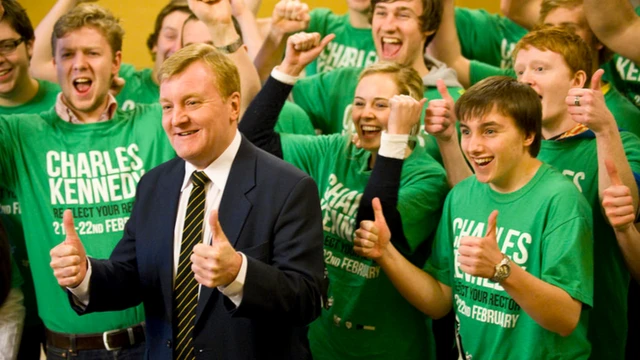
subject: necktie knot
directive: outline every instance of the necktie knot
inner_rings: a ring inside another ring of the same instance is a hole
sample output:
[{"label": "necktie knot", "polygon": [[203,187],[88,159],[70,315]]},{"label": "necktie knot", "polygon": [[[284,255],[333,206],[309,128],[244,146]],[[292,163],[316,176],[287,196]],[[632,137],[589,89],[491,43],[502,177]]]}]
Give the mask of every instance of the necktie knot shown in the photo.
[{"label": "necktie knot", "polygon": [[195,171],[192,173],[191,180],[195,187],[204,187],[210,180],[207,176],[204,171]]}]

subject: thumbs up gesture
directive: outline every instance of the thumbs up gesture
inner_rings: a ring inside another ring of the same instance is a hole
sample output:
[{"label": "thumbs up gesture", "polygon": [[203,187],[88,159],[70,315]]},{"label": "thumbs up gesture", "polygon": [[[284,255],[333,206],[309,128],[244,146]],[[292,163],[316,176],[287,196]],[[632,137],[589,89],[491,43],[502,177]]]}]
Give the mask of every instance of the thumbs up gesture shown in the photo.
[{"label": "thumbs up gesture", "polygon": [[50,265],[53,270],[59,285],[64,287],[75,288],[84,280],[87,270],[87,259],[84,247],[76,231],[71,210],[66,210],[63,215],[63,225],[66,235],[64,242],[56,246],[50,252],[51,260]]},{"label": "thumbs up gesture", "polygon": [[608,219],[610,224],[618,231],[624,231],[633,225],[635,219],[635,215],[631,193],[630,189],[623,184],[618,174],[617,169],[612,161],[607,159],[605,163],[611,184],[603,193],[603,197],[602,206]]},{"label": "thumbs up gesture", "polygon": [[449,141],[456,135],[455,124],[454,101],[449,92],[443,80],[439,79],[437,82],[437,88],[442,98],[429,101],[428,107],[426,110],[424,124],[425,122],[424,128],[427,133],[433,135],[437,140],[444,141]]},{"label": "thumbs up gesture", "polygon": [[377,260],[384,256],[390,241],[391,235],[384,216],[379,198],[373,198],[372,203],[374,214],[374,221],[368,220],[361,221],[360,228],[355,231],[354,247],[354,251],[358,254],[365,257]]},{"label": "thumbs up gesture", "polygon": [[460,247],[457,249],[459,254],[458,259],[461,270],[468,274],[485,278],[490,278],[494,276],[495,272],[495,266],[503,260],[503,255],[498,247],[496,234],[498,210],[494,210],[490,215],[488,221],[488,226],[487,231],[484,237],[465,236],[460,239]]},{"label": "thumbs up gesture", "polygon": [[213,210],[210,215],[209,222],[212,234],[212,240],[211,245],[200,243],[195,246],[191,257],[192,265],[192,270],[196,280],[199,284],[212,288],[219,286],[225,286],[234,281],[240,270],[242,263],[242,257],[231,245],[221,227],[218,217],[218,210]]},{"label": "thumbs up gesture", "polygon": [[601,79],[605,70],[599,69],[593,74],[590,87],[588,88],[574,88],[570,89],[564,103],[568,104],[568,111],[574,121],[585,125],[597,135],[599,133],[617,126],[614,117],[607,107],[601,88]]}]

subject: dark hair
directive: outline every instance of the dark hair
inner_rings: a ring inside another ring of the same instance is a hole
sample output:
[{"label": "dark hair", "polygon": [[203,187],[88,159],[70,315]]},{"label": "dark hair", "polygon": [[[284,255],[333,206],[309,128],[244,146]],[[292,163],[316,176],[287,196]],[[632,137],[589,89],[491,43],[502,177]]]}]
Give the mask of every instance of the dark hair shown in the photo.
[{"label": "dark hair", "polygon": [[[430,43],[435,36],[442,20],[443,12],[443,4],[442,0],[421,0],[422,8],[422,13],[418,15],[421,31],[424,32],[434,31],[434,33],[426,38],[425,47]],[[398,0],[371,0],[370,22],[371,24],[375,6],[379,3],[391,3]]]},{"label": "dark hair", "polygon": [[7,297],[11,288],[12,270],[11,264],[10,249],[9,243],[4,229],[0,221],[0,306],[3,304]]},{"label": "dark hair", "polygon": [[537,157],[541,144],[542,105],[538,95],[531,87],[510,77],[504,76],[495,76],[484,79],[471,87],[457,100],[455,107],[455,113],[460,122],[464,122],[472,118],[480,118],[488,114],[495,109],[499,113],[513,119],[516,126],[527,135],[534,134],[534,139],[528,150],[532,157]]},{"label": "dark hair", "polygon": [[175,0],[169,2],[166,6],[161,9],[156,18],[154,27],[154,31],[148,36],[146,44],[148,49],[152,54],[155,61],[155,55],[152,51],[153,48],[157,43],[160,33],[164,19],[169,15],[174,12],[179,11],[188,14],[192,14],[192,13],[187,4],[186,0]]},{"label": "dark hair", "polygon": [[2,2],[5,12],[1,19],[2,21],[6,21],[24,40],[26,42],[34,40],[34,30],[31,22],[24,8],[15,0],[3,0]]}]

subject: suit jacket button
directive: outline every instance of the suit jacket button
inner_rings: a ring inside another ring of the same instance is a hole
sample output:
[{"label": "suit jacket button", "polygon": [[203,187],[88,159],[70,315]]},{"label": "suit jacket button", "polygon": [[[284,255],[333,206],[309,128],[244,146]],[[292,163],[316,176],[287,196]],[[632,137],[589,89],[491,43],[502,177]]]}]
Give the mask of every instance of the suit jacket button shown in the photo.
[{"label": "suit jacket button", "polygon": [[169,340],[167,340],[166,345],[168,348],[171,348],[171,341]]}]

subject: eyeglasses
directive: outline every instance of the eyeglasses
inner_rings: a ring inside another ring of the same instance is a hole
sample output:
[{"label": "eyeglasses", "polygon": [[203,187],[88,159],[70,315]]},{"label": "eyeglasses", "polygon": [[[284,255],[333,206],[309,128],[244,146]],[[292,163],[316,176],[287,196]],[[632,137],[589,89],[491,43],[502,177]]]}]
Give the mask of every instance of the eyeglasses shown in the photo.
[{"label": "eyeglasses", "polygon": [[7,55],[11,53],[16,50],[16,49],[20,44],[24,42],[24,40],[21,36],[21,38],[15,39],[11,39],[1,40],[0,43],[0,54],[3,55]]}]

